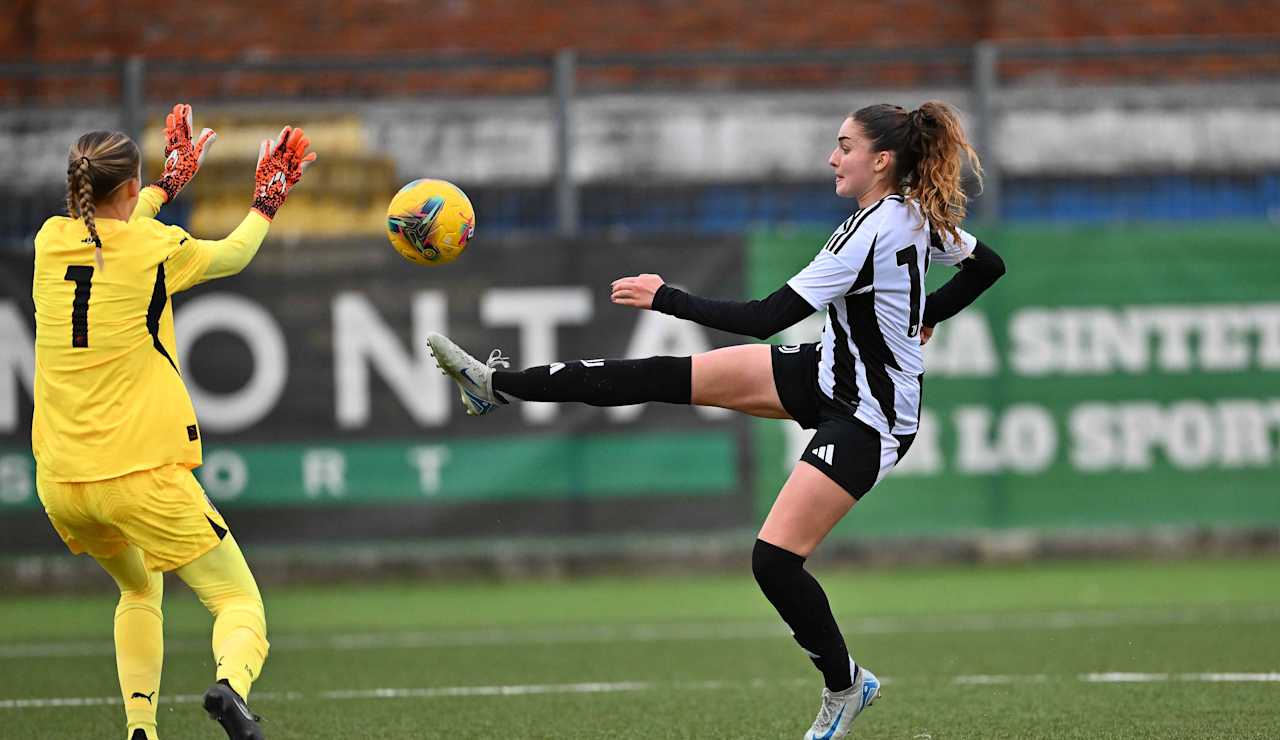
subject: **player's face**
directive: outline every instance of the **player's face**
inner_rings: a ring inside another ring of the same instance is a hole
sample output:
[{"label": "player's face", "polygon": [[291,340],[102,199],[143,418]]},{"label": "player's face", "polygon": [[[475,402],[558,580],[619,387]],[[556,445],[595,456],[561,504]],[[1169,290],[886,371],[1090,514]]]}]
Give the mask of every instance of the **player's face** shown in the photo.
[{"label": "player's face", "polygon": [[873,188],[886,166],[886,162],[889,156],[886,152],[872,152],[871,142],[863,130],[861,125],[852,118],[846,118],[837,134],[837,144],[829,159],[829,165],[833,168],[835,177],[835,191],[838,196],[846,198],[857,198]]}]

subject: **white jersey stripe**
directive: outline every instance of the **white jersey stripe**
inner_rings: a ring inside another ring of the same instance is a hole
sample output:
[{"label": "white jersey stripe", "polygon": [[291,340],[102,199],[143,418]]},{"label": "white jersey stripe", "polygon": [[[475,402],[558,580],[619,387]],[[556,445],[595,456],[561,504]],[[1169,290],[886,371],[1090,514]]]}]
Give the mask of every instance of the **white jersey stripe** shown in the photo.
[{"label": "white jersey stripe", "polygon": [[825,326],[820,338],[820,348],[818,370],[818,384],[823,394],[829,398],[834,398],[834,364],[831,360],[834,355],[835,340],[832,325],[832,313],[828,311]]}]

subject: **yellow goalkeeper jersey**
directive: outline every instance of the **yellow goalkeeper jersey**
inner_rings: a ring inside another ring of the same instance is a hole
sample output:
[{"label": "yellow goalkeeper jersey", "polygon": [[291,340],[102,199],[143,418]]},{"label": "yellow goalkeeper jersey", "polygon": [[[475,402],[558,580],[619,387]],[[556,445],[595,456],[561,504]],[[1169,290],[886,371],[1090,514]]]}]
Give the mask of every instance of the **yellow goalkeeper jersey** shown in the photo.
[{"label": "yellow goalkeeper jersey", "polygon": [[197,419],[182,378],[176,349],[171,296],[203,280],[214,252],[182,229],[147,218],[97,220],[97,227],[103,244],[104,268],[95,266],[94,246],[82,221],[61,216],[49,218],[36,236],[33,293],[36,320],[34,410],[32,430],[33,453],[42,475],[54,481],[94,481],[175,463],[194,469],[202,463],[202,451]]}]

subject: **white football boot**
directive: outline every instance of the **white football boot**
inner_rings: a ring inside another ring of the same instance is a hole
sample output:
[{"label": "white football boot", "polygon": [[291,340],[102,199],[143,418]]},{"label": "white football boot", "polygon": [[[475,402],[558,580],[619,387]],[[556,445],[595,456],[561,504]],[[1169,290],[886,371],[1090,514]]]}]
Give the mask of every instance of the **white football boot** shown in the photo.
[{"label": "white football boot", "polygon": [[436,332],[428,335],[428,348],[442,372],[456,382],[460,389],[460,397],[468,415],[477,416],[485,414],[501,405],[505,405],[510,402],[492,389],[492,374],[495,367],[505,368],[510,367],[509,359],[496,349],[491,354],[487,362],[482,362],[467,353],[446,337]]},{"label": "white football boot", "polygon": [[[856,717],[867,707],[880,697],[880,683],[876,676],[864,667],[860,667],[857,677],[850,689],[839,692],[832,692],[824,687],[822,694],[822,703],[814,723],[804,736],[804,740],[832,740],[847,736]],[[851,659],[851,668],[855,667]]]}]

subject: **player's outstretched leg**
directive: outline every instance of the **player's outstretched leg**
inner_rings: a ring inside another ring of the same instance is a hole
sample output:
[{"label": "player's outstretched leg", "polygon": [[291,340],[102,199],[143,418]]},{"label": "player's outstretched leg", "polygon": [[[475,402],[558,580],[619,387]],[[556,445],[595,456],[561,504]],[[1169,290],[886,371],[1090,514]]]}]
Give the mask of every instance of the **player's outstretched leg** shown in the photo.
[{"label": "player's outstretched leg", "polygon": [[212,643],[216,666],[216,682],[205,692],[203,706],[211,718],[219,722],[231,740],[261,740],[265,737],[259,724],[260,718],[251,711],[246,703],[252,683],[259,676],[269,648],[266,638],[265,614],[259,590],[239,548],[231,534],[227,532],[217,547],[178,570],[178,574],[196,594],[215,618]]},{"label": "player's outstretched leg", "polygon": [[428,347],[442,373],[451,378],[459,386],[461,399],[468,415],[479,416],[487,413],[498,406],[507,404],[508,400],[496,393],[493,387],[493,375],[495,367],[509,367],[510,363],[497,349],[492,352],[487,363],[477,360],[445,336],[432,332],[428,337]]},{"label": "player's outstretched leg", "polygon": [[468,354],[446,337],[434,333],[428,336],[429,347],[442,371],[459,385],[462,401],[469,415],[480,415],[508,402],[503,394],[527,401],[558,402],[577,402],[597,406],[617,406],[651,402],[690,404],[692,395],[692,359],[688,357],[652,357],[640,359],[580,360],[533,367],[519,372],[496,370],[510,364],[496,349],[487,362],[482,362]]}]

